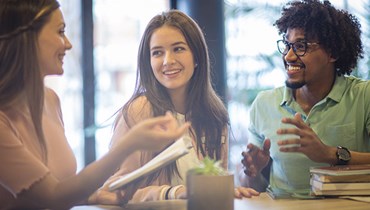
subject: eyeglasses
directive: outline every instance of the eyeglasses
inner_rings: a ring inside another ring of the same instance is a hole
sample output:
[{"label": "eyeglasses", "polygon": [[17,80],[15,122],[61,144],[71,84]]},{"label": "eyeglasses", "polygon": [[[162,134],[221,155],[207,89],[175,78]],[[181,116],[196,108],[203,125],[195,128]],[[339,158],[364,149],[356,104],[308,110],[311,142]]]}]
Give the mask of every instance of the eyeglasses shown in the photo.
[{"label": "eyeglasses", "polygon": [[293,48],[293,52],[296,53],[294,54],[300,57],[305,55],[307,51],[308,46],[313,45],[317,45],[320,43],[309,43],[305,41],[297,41],[293,43],[290,43],[284,40],[278,40],[277,42],[277,46],[278,50],[281,54],[286,55],[291,48]]}]

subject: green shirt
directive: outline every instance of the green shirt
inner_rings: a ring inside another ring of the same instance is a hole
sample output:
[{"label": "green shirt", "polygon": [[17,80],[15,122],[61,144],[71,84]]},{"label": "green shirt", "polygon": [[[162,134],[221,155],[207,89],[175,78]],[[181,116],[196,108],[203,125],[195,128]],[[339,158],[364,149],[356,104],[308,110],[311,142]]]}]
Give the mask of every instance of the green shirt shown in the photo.
[{"label": "green shirt", "polygon": [[321,166],[326,164],[313,162],[302,153],[284,153],[279,151],[279,147],[276,141],[292,137],[292,135],[277,135],[276,130],[282,127],[293,126],[280,123],[283,117],[288,117],[292,118],[296,112],[301,113],[303,118],[315,132],[324,144],[332,146],[344,146],[351,150],[362,152],[370,152],[370,144],[369,140],[370,126],[370,82],[361,80],[352,76],[342,76],[336,78],[334,86],[328,96],[316,104],[307,116],[292,96],[292,89],[286,87],[282,87],[271,90],[260,92],[253,103],[250,112],[249,137],[248,141],[261,147],[265,138],[271,138],[271,144],[270,154],[273,161],[270,176],[270,185],[272,189],[285,191],[289,193],[308,193],[310,189],[309,178],[310,178],[309,169],[312,166]]}]

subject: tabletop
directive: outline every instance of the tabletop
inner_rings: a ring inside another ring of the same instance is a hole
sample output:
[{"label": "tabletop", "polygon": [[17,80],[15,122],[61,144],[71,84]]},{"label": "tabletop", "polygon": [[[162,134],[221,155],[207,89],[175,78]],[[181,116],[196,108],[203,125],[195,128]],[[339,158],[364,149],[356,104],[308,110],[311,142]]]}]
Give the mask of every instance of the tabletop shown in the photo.
[{"label": "tabletop", "polygon": [[[281,210],[307,210],[322,209],[329,210],[333,209],[348,210],[370,210],[370,203],[341,198],[307,199],[309,200],[295,199],[278,199],[274,200],[265,193],[261,193],[261,195],[253,198],[237,199],[234,200],[234,210],[251,210],[258,209]],[[167,201],[155,201],[132,204],[129,204],[124,207],[114,206],[76,206],[70,210],[149,210],[187,210],[186,200],[169,200]]]}]

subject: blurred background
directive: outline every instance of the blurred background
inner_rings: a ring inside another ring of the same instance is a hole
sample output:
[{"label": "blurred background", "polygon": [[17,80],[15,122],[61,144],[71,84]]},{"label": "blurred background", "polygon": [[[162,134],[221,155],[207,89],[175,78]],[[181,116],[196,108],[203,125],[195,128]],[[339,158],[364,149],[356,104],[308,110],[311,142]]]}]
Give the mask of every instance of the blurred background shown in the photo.
[{"label": "blurred background", "polygon": [[[65,72],[63,76],[51,76],[46,79],[46,84],[55,90],[60,96],[67,138],[77,157],[79,169],[108,152],[114,115],[121,106],[126,102],[133,92],[135,82],[137,50],[144,29],[149,20],[155,15],[170,8],[176,8],[182,10],[191,16],[207,31],[206,38],[210,46],[210,53],[215,69],[215,87],[224,100],[230,114],[231,124],[230,149],[230,158],[229,167],[232,172],[235,168],[235,164],[240,162],[240,152],[245,148],[247,141],[248,111],[251,103],[259,91],[283,85],[285,80],[281,57],[276,48],[276,40],[281,39],[272,23],[279,17],[282,5],[288,1],[281,0],[136,0],[59,0],[67,24],[66,33],[73,45],[73,49],[66,54],[64,68]],[[338,7],[349,11],[359,18],[362,26],[365,55],[353,74],[369,80],[370,59],[370,0],[331,0],[332,4]],[[218,38],[212,38],[213,34],[212,27],[207,28],[208,23],[203,21],[216,21]],[[211,18],[207,19],[207,14],[217,18]],[[215,44],[222,47],[215,48]],[[222,53],[217,54],[220,48]],[[199,11],[203,9],[209,12]]]}]

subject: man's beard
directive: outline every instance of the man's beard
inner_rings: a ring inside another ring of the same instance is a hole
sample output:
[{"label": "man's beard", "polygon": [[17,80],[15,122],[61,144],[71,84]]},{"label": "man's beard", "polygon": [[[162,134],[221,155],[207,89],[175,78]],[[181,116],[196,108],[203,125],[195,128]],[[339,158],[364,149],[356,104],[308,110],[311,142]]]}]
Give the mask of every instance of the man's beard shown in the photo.
[{"label": "man's beard", "polygon": [[297,89],[302,87],[306,84],[305,83],[304,81],[300,82],[294,82],[292,83],[287,80],[285,82],[286,86],[292,89]]}]

